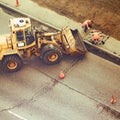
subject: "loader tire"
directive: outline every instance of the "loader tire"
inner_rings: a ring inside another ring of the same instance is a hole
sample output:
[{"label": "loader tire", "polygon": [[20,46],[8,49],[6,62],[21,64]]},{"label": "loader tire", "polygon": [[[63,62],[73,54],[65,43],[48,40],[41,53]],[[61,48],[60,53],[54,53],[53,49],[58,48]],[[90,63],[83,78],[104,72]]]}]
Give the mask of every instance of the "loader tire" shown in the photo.
[{"label": "loader tire", "polygon": [[45,64],[51,65],[56,64],[60,62],[62,58],[62,53],[59,48],[58,48],[54,46],[50,47],[50,45],[46,45],[43,49],[44,54],[43,52],[42,55],[43,53],[42,58],[42,59]]},{"label": "loader tire", "polygon": [[21,69],[21,68],[23,64],[21,59],[16,55],[11,55],[9,56],[5,56],[2,62],[2,71],[5,72],[15,72]]}]

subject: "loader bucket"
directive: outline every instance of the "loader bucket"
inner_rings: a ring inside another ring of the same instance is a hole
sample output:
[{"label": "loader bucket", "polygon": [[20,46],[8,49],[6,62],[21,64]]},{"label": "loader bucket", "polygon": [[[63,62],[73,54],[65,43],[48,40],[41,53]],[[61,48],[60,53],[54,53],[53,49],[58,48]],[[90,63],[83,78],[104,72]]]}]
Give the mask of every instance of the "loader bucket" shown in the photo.
[{"label": "loader bucket", "polygon": [[72,30],[67,27],[65,28],[64,28],[62,32],[63,36],[63,41],[66,51],[70,54],[74,56],[78,56],[86,54],[87,50],[85,46],[82,38],[80,34],[76,28],[76,30]]}]

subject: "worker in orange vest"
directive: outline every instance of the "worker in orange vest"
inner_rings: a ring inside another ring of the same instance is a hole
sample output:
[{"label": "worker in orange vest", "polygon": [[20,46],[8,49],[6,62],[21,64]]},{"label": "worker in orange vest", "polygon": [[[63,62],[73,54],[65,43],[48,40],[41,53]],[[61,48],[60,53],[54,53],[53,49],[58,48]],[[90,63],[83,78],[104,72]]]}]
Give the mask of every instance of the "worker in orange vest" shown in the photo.
[{"label": "worker in orange vest", "polygon": [[98,32],[99,31],[94,31],[93,35],[91,39],[92,39],[92,43],[95,44],[101,43],[102,39]]},{"label": "worker in orange vest", "polygon": [[87,20],[82,23],[82,27],[84,28],[84,32],[86,33],[88,29],[89,31],[91,27],[92,28],[93,21],[91,20]]}]

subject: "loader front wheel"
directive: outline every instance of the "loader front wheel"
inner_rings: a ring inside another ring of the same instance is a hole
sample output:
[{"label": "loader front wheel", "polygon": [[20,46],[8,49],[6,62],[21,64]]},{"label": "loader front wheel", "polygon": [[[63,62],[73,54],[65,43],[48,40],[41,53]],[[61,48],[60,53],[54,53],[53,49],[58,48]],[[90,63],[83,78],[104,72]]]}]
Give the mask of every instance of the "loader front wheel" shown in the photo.
[{"label": "loader front wheel", "polygon": [[3,72],[15,72],[21,69],[22,65],[22,60],[16,55],[12,55],[4,57],[3,61],[2,62],[2,68]]},{"label": "loader front wheel", "polygon": [[56,64],[60,62],[62,58],[62,53],[58,48],[54,46],[54,48],[53,49],[49,48],[51,49],[46,49],[46,51],[44,53],[42,58],[44,63],[49,65]]}]

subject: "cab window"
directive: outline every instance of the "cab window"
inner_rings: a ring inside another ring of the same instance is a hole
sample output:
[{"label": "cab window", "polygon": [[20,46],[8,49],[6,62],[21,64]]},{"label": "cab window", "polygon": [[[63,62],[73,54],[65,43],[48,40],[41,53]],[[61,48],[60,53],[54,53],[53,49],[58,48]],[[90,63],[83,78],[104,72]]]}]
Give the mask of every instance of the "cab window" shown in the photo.
[{"label": "cab window", "polygon": [[17,40],[20,41],[24,40],[24,35],[23,31],[17,31],[16,34]]}]

